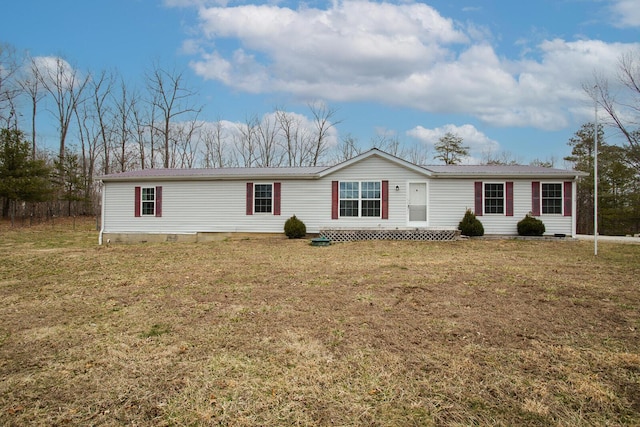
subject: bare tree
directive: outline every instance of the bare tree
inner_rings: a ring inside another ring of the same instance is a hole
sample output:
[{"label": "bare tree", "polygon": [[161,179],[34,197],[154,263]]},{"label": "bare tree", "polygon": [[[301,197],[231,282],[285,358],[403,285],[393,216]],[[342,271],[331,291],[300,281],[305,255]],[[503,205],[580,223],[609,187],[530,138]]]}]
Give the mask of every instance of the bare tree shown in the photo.
[{"label": "bare tree", "polygon": [[[137,102],[138,97],[134,95],[131,101],[131,113],[133,121],[132,128],[132,136],[136,143],[140,168],[145,169],[147,162],[146,149],[147,141],[152,142],[152,129],[149,123],[146,110],[140,108],[140,103]],[[152,163],[149,167],[153,167]]]},{"label": "bare tree", "polygon": [[398,137],[395,133],[384,132],[377,135],[371,142],[372,148],[376,148],[394,156],[401,158],[404,158],[405,154],[405,150]]},{"label": "bare tree", "polygon": [[110,103],[114,81],[113,75],[103,70],[99,75],[95,76],[90,82],[90,97],[95,120],[97,125],[97,132],[95,136],[100,142],[103,158],[103,173],[106,174],[110,173],[112,144],[113,114]]},{"label": "bare tree", "polygon": [[168,168],[171,163],[171,149],[170,145],[171,141],[171,123],[177,117],[195,113],[196,115],[201,111],[201,107],[195,107],[192,102],[195,92],[185,86],[184,77],[183,72],[171,71],[166,70],[160,67],[159,63],[154,63],[152,71],[147,76],[147,86],[151,96],[151,102],[155,108],[154,109],[159,115],[159,122],[155,122],[155,116],[154,114],[153,128],[161,136],[163,144],[163,163],[165,168]]},{"label": "bare tree", "polygon": [[208,168],[221,168],[231,166],[232,160],[228,157],[228,153],[225,134],[222,121],[219,119],[210,126],[205,126],[202,131],[202,137],[204,144],[204,166]]},{"label": "bare tree", "polygon": [[522,163],[510,152],[506,151],[496,152],[494,151],[484,151],[482,154],[481,164],[488,165],[518,165]]},{"label": "bare tree", "polygon": [[99,136],[100,132],[99,126],[97,126],[98,121],[95,118],[95,111],[92,107],[91,103],[86,102],[78,105],[74,111],[78,124],[78,133],[81,149],[81,157],[80,162],[81,176],[77,178],[83,180],[81,187],[84,191],[83,199],[87,205],[87,212],[91,211],[91,204],[94,198],[94,183],[95,167],[100,149],[100,140]]},{"label": "bare tree", "polygon": [[278,122],[281,145],[285,153],[288,166],[299,166],[308,165],[311,161],[314,151],[314,142],[312,139],[308,128],[304,126],[300,117],[292,113],[288,113],[281,109],[276,109],[275,113],[276,121]]},{"label": "bare tree", "polygon": [[406,151],[404,156],[405,160],[417,165],[426,165],[431,158],[428,149],[426,145],[420,144],[415,144],[404,150]]},{"label": "bare tree", "polygon": [[256,131],[257,152],[256,163],[257,167],[276,167],[281,165],[284,157],[284,153],[280,149],[278,142],[279,129],[277,120],[272,118],[270,115],[266,115],[258,124]]},{"label": "bare tree", "polygon": [[359,146],[357,138],[350,134],[347,134],[345,137],[341,138],[339,142],[336,146],[334,152],[335,153],[332,158],[332,162],[335,164],[343,162],[348,160],[360,154],[362,150]]},{"label": "bare tree", "polygon": [[251,167],[255,165],[256,160],[255,156],[256,156],[258,133],[259,121],[256,115],[252,116],[247,116],[244,123],[237,125],[238,135],[234,136],[234,143],[236,151],[240,160],[240,165],[244,167]]},{"label": "bare tree", "polygon": [[18,80],[18,83],[23,90],[24,94],[28,95],[31,103],[31,121],[32,157],[35,161],[37,148],[36,127],[37,107],[39,103],[45,96],[41,89],[41,84],[37,76],[37,64],[34,58],[28,58],[28,65],[21,79]]},{"label": "bare tree", "polygon": [[15,102],[19,92],[19,88],[15,80],[19,67],[17,56],[14,48],[9,45],[0,43],[0,120],[6,121],[6,128],[11,128],[11,120],[14,124],[14,128],[18,128],[17,121],[17,114],[15,106]]},{"label": "bare tree", "polygon": [[640,50],[624,54],[619,58],[618,71],[618,80],[625,89],[620,100],[610,89],[608,80],[601,75],[594,76],[594,84],[582,85],[585,92],[601,106],[610,118],[610,124],[619,131],[629,145],[630,162],[635,168],[640,169]]},{"label": "bare tree", "polygon": [[311,163],[312,166],[316,166],[328,149],[328,138],[330,130],[338,124],[341,123],[341,120],[335,120],[336,110],[329,108],[323,103],[317,103],[313,104],[311,102],[308,106],[313,116],[314,128],[314,140]]},{"label": "bare tree", "polygon": [[204,123],[195,119],[189,121],[177,123],[172,125],[173,129],[172,134],[172,146],[174,150],[173,154],[171,167],[190,168],[194,167],[195,161],[199,151],[198,147],[200,138],[200,131]]},{"label": "bare tree", "polygon": [[131,94],[125,82],[121,79],[118,93],[112,97],[113,107],[113,113],[112,138],[117,145],[117,149],[114,153],[120,172],[128,170],[133,160],[132,145],[132,139],[134,123],[133,117],[135,104],[135,95]]},{"label": "bare tree", "polygon": [[43,61],[38,63],[37,70],[37,74],[41,84],[54,101],[55,109],[53,113],[58,122],[59,130],[59,158],[61,163],[63,163],[65,152],[65,145],[67,136],[74,113],[75,109],[79,103],[83,102],[83,93],[90,79],[89,74],[83,77],[62,58],[57,57],[55,58],[43,58]]}]

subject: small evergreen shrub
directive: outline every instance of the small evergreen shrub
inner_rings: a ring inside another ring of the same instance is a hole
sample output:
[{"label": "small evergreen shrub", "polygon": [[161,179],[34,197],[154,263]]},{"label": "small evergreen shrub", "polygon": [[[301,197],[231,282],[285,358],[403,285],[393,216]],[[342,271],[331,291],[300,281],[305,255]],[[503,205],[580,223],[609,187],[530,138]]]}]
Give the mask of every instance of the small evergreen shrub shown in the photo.
[{"label": "small evergreen shrub", "polygon": [[294,215],[288,219],[285,223],[284,228],[285,235],[289,238],[303,238],[306,234],[306,228],[305,224]]},{"label": "small evergreen shrub", "polygon": [[530,214],[527,214],[522,220],[518,222],[517,226],[518,234],[522,236],[542,236],[545,231],[545,227],[542,221],[534,217]]},{"label": "small evergreen shrub", "polygon": [[458,228],[461,232],[461,234],[469,237],[476,236],[484,236],[484,228],[480,220],[478,220],[475,214],[468,208],[462,220],[459,224]]}]

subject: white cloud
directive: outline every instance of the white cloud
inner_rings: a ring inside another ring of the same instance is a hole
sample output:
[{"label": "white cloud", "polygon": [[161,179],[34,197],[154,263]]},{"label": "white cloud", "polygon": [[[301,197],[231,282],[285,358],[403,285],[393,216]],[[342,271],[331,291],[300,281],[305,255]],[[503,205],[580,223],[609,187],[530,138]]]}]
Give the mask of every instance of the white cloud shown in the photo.
[{"label": "white cloud", "polygon": [[463,145],[468,146],[471,152],[478,154],[489,152],[496,152],[499,148],[498,142],[489,138],[470,124],[465,124],[461,126],[457,126],[453,124],[449,124],[433,129],[429,129],[419,126],[407,131],[407,135],[416,139],[431,148],[447,133],[451,133],[463,139]]},{"label": "white cloud", "polygon": [[[80,84],[84,78],[79,71],[73,68],[67,61],[60,57],[54,56],[38,56],[32,58],[35,68],[45,83],[54,87],[60,86],[63,89],[67,90]],[[25,71],[30,74],[33,69],[29,69]]]},{"label": "white cloud", "polygon": [[[320,98],[335,101],[370,101],[413,108],[434,113],[460,113],[472,115],[494,126],[528,126],[552,130],[566,126],[576,105],[586,100],[582,85],[592,80],[595,71],[614,79],[618,57],[638,44],[610,44],[593,40],[566,41],[559,39],[544,41],[520,60],[501,57],[472,24],[463,29],[428,5],[417,3],[376,3],[363,0],[335,2],[326,10],[301,6],[295,10],[275,5],[252,5],[200,8],[201,32],[205,43],[215,42],[217,51],[200,45],[201,56],[191,64],[196,73],[206,79],[218,80],[236,89],[252,93],[283,92],[309,99]],[[626,3],[621,0],[616,4],[622,8]],[[195,52],[197,47],[190,44],[189,48]]]},{"label": "white cloud", "polygon": [[640,5],[638,0],[613,0],[611,7],[614,17],[616,26],[625,28],[626,27],[640,27]]}]

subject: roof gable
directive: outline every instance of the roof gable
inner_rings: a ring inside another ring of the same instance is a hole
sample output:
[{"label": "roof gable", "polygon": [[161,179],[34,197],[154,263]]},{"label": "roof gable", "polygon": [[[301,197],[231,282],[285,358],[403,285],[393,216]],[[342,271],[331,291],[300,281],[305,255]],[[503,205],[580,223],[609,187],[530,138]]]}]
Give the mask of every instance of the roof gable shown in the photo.
[{"label": "roof gable", "polygon": [[318,174],[321,177],[329,175],[357,163],[374,156],[380,157],[400,166],[426,176],[430,176],[432,173],[428,170],[422,167],[387,153],[376,148],[369,149],[370,150],[348,160],[333,166],[325,169]]}]

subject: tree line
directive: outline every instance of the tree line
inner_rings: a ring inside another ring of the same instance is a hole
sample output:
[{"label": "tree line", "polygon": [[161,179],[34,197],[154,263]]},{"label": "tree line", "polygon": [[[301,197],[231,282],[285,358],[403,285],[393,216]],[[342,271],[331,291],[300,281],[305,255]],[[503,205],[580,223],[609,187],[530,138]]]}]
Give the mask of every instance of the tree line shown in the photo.
[{"label": "tree line", "polygon": [[[145,168],[244,167],[267,167],[331,165],[361,154],[363,144],[351,133],[338,138],[337,126],[342,123],[337,111],[320,102],[309,102],[307,115],[289,112],[280,106],[262,117],[249,114],[241,124],[220,119],[212,121],[201,118],[203,107],[197,103],[198,93],[189,86],[183,71],[165,68],[154,61],[145,73],[142,87],[133,86],[116,72],[83,73],[59,57],[32,57],[18,54],[10,45],[0,45],[0,195],[3,217],[96,214],[99,208],[96,176]],[[640,191],[638,181],[640,166],[640,131],[637,127],[640,117],[640,53],[623,56],[620,60],[620,81],[625,97],[614,96],[607,80],[598,76],[593,84],[584,84],[584,90],[607,115],[604,125],[625,143],[608,145],[601,124],[599,128],[601,230],[604,235],[639,232]],[[469,148],[458,135],[447,133],[435,145],[431,154],[424,144],[406,145],[394,134],[380,134],[368,144],[416,164],[428,164],[436,160],[448,164],[460,164],[469,154]],[[594,125],[587,123],[568,142],[573,154],[564,159],[576,169],[590,173],[578,183],[578,232],[587,233],[593,230],[593,181]],[[39,146],[38,123],[44,113],[57,124],[57,151],[53,153]],[[487,153],[481,161],[486,164],[518,164],[508,153]],[[543,166],[555,166],[552,160],[531,162]]]}]

